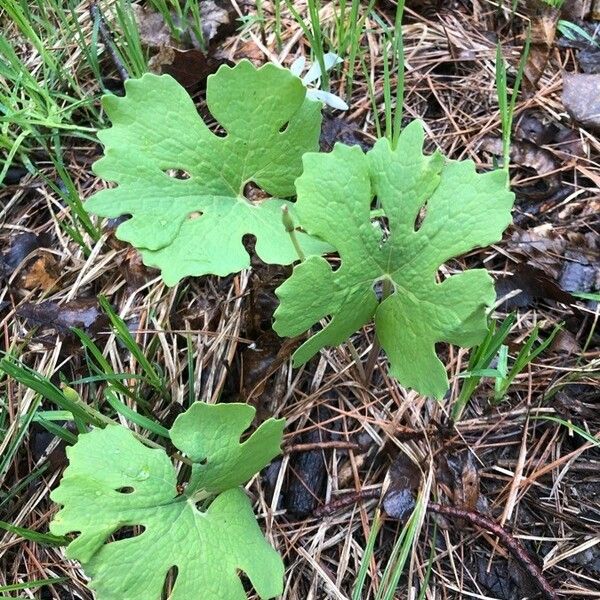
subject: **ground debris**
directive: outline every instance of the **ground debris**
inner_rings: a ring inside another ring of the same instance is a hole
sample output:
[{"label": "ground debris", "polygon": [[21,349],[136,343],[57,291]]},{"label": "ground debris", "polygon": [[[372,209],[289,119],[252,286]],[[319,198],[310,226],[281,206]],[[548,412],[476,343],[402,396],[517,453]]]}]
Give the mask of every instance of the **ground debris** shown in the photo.
[{"label": "ground debris", "polygon": [[600,74],[577,74],[565,73],[563,77],[563,86],[562,101],[567,111],[573,119],[592,131],[600,132]]},{"label": "ground debris", "polygon": [[571,384],[563,387],[558,391],[552,399],[552,405],[562,419],[573,420],[578,423],[586,420],[600,418],[600,390],[591,385],[579,384]]},{"label": "ground debris", "polygon": [[40,248],[46,247],[49,243],[49,237],[45,235],[38,235],[30,232],[26,232],[15,236],[9,243],[8,249],[0,255],[0,276],[7,277],[13,273],[32,253]]},{"label": "ground debris", "polygon": [[344,117],[332,116],[325,113],[323,121],[320,139],[320,147],[322,152],[329,152],[333,150],[335,143],[339,142],[348,145],[359,145],[365,153],[371,148],[372,144],[368,143],[361,134],[360,130],[353,124],[348,122]]},{"label": "ground debris", "polygon": [[535,1],[525,3],[531,19],[531,25],[530,36],[531,42],[529,55],[524,70],[523,90],[526,94],[533,95],[546,68],[554,42],[556,31],[556,26],[560,17],[560,9],[549,3]]},{"label": "ground debris", "polygon": [[52,301],[45,301],[35,304],[27,301],[17,308],[17,315],[23,318],[32,325],[40,326],[44,329],[52,329],[61,334],[68,334],[72,328],[80,328],[91,334],[97,334],[108,326],[108,318],[101,310],[97,298],[80,298],[60,304]]},{"label": "ground debris", "polygon": [[512,276],[503,276],[498,278],[496,282],[496,292],[498,299],[505,299],[500,307],[504,310],[510,310],[532,306],[536,300],[554,301],[569,305],[576,303],[576,298],[564,290],[549,276],[542,270],[525,263],[520,263],[516,267]]},{"label": "ground debris", "polygon": [[191,26],[180,23],[177,15],[172,14],[173,23],[180,31],[179,39],[174,39],[168,25],[161,14],[149,8],[136,4],[132,5],[140,31],[141,43],[153,53],[148,63],[151,71],[158,74],[170,74],[183,86],[191,90],[204,82],[209,75],[217,70],[219,66],[227,62],[214,49],[214,45],[234,30],[237,13],[231,3],[220,0],[203,0],[199,5],[202,27],[201,40],[198,33]]},{"label": "ground debris", "polygon": [[[560,175],[556,172],[558,164],[551,153],[528,141],[514,140],[510,148],[510,162],[535,171],[540,179],[540,184],[524,189],[519,189],[519,196],[530,198],[545,198],[553,194],[558,188],[560,184]],[[502,139],[498,136],[487,136],[481,140],[480,146],[482,150],[498,156],[502,155]]]},{"label": "ground debris", "polygon": [[[326,476],[326,465],[324,451],[320,449],[316,449],[296,453],[290,462],[290,475],[285,494],[285,505],[288,512],[296,518],[303,518],[312,513],[322,501]],[[303,444],[321,443],[331,440],[331,435],[326,428],[319,424],[330,416],[328,409],[317,407],[310,413],[315,426],[299,436],[299,442]]]},{"label": "ground debris", "polygon": [[471,451],[465,451],[441,456],[438,467],[438,477],[440,482],[446,485],[448,494],[454,506],[461,506],[470,510],[481,510],[487,508],[487,504],[480,494],[480,478],[478,466]]},{"label": "ground debris", "polygon": [[171,46],[162,46],[149,62],[150,69],[155,73],[172,75],[184,88],[191,89],[205,81],[208,76],[216,71],[221,64],[225,64],[225,61],[209,56],[201,50],[197,49],[180,50]]},{"label": "ground debris", "polygon": [[399,452],[397,456],[393,461],[389,469],[387,479],[390,481],[382,500],[384,510],[388,516],[403,522],[409,517],[415,507],[416,497],[421,480],[421,472],[419,466],[403,452]]},{"label": "ground debris", "polygon": [[524,263],[541,272],[534,274],[529,268],[519,265],[515,274],[519,278],[514,280],[513,284],[507,283],[506,278],[499,278],[501,290],[509,293],[517,283],[523,284],[523,292],[529,292],[529,299],[525,296],[521,298],[522,306],[529,305],[535,297],[540,298],[544,295],[549,299],[564,302],[567,298],[552,286],[557,286],[565,292],[588,292],[600,289],[600,249],[598,245],[598,236],[593,232],[582,233],[574,232],[561,232],[548,223],[528,230],[515,229],[508,246],[513,253],[522,258]]}]

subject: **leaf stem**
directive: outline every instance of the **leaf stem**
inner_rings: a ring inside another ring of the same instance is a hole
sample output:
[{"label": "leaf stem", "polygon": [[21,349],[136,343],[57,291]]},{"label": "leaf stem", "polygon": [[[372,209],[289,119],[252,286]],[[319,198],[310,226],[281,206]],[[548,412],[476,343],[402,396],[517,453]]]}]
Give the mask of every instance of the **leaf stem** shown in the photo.
[{"label": "leaf stem", "polygon": [[298,241],[294,224],[293,220],[289,212],[289,209],[287,205],[283,205],[281,211],[282,209],[282,221],[287,233],[289,234],[292,243],[301,262],[305,260],[305,256],[303,251]]},{"label": "leaf stem", "polygon": [[[380,352],[381,346],[376,333],[375,334],[374,342],[367,358],[365,369],[365,385],[368,385],[371,379],[375,366],[378,357]],[[380,304],[388,298],[393,291],[392,281],[386,277],[382,282],[382,296]]]}]

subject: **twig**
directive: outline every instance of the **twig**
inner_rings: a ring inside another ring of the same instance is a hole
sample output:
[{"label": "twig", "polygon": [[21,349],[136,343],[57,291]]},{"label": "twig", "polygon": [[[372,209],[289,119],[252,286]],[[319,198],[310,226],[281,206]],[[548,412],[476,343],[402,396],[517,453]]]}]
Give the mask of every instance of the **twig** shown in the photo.
[{"label": "twig", "polygon": [[491,532],[500,539],[509,551],[520,563],[526,572],[533,578],[547,600],[558,600],[558,595],[546,578],[541,569],[519,541],[505,529],[500,525],[491,519],[477,512],[461,508],[433,503],[428,503],[428,509],[432,512],[446,516],[462,519],[480,528]]},{"label": "twig", "polygon": [[[489,531],[499,538],[513,556],[533,579],[547,600],[558,600],[558,595],[543,573],[541,569],[519,541],[503,527],[491,519],[477,512],[461,508],[429,502],[428,508],[431,512],[466,521],[479,528]],[[313,513],[315,517],[323,517],[330,516],[341,509],[358,502],[381,497],[381,489],[373,489],[371,490],[364,490],[346,495],[316,509]]]},{"label": "twig", "polygon": [[129,74],[119,57],[113,41],[105,23],[104,18],[99,8],[95,2],[90,5],[90,14],[93,22],[98,24],[98,31],[103,42],[122,80],[125,81],[129,79]]},{"label": "twig", "polygon": [[336,441],[323,441],[325,442],[303,443],[291,445],[284,448],[285,455],[288,454],[323,449],[346,449],[359,451],[363,451],[365,448],[358,443],[354,442]]},{"label": "twig", "polygon": [[312,516],[319,517],[325,517],[330,516],[336,512],[351,505],[362,501],[379,498],[381,495],[381,489],[373,489],[371,490],[363,490],[353,493],[347,494],[315,509]]}]

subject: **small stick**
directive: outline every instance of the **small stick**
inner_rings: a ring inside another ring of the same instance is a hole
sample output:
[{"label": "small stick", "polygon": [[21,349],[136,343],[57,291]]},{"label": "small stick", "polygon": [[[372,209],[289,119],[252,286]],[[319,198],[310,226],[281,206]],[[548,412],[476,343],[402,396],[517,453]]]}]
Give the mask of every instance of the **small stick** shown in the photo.
[{"label": "small stick", "polygon": [[547,600],[558,600],[558,595],[546,578],[541,569],[518,540],[499,524],[487,517],[477,512],[461,508],[433,503],[428,503],[428,509],[432,512],[446,516],[462,519],[469,522],[473,525],[491,532],[501,540],[509,551],[521,564],[525,571],[533,578]]},{"label": "small stick", "polygon": [[[558,595],[545,576],[541,569],[518,540],[498,523],[480,513],[462,508],[438,504],[430,502],[427,507],[433,513],[464,520],[477,527],[491,532],[500,539],[508,550],[535,582],[546,600],[558,600]],[[378,489],[374,489],[348,494],[316,509],[313,514],[316,518],[329,516],[342,509],[357,502],[380,497],[382,492]]]},{"label": "small stick", "polygon": [[283,205],[281,209],[282,211],[282,221],[287,233],[289,234],[292,243],[301,262],[305,260],[305,256],[303,251],[299,243],[296,235],[295,226],[292,218],[289,213],[289,209],[287,205]]},{"label": "small stick", "polygon": [[98,30],[101,38],[122,80],[126,82],[129,78],[129,74],[119,57],[109,31],[106,26],[102,13],[96,3],[92,3],[90,6],[90,14],[93,21],[98,23]]},{"label": "small stick", "polygon": [[342,509],[359,502],[367,500],[380,498],[381,494],[381,489],[374,489],[372,490],[363,490],[353,493],[349,493],[326,504],[316,508],[313,512],[313,516],[318,517],[325,517],[330,516]]},{"label": "small stick", "polygon": [[295,444],[284,448],[285,454],[288,454],[323,449],[346,449],[360,451],[364,450],[364,447],[355,442],[335,441],[324,441],[326,442],[305,443]]}]

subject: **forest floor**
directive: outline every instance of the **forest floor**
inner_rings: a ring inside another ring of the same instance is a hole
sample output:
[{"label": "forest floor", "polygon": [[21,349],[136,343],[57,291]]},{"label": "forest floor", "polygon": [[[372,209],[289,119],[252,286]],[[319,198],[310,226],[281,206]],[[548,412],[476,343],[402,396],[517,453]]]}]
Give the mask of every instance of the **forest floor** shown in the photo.
[{"label": "forest floor", "polygon": [[[90,169],[103,152],[94,132],[109,125],[98,101],[105,90],[122,95],[124,70],[134,77],[149,69],[173,72],[205,113],[205,78],[220,66],[247,58],[258,65],[271,61],[288,66],[299,56],[311,57],[310,43],[287,4],[224,2],[226,18],[207,19],[208,52],[181,53],[194,47],[193,35],[176,44],[151,8],[135,10],[141,31],[139,53],[131,33],[138,26],[126,2],[99,2],[90,16],[89,2],[6,2],[0,3],[4,66],[0,68],[0,277],[0,349],[8,353],[17,374],[0,375],[0,589],[6,598],[91,598],[82,569],[45,535],[56,507],[49,498],[67,463],[65,448],[74,430],[53,399],[63,382],[77,390],[84,402],[110,417],[139,430],[109,403],[109,391],[130,408],[166,427],[194,400],[248,402],[257,408],[258,422],[270,416],[286,418],[283,455],[247,485],[261,528],[286,561],[285,600],[352,599],[370,534],[376,543],[358,599],[549,598],[526,561],[561,598],[600,598],[600,237],[600,21],[587,2],[567,2],[563,11],[531,2],[445,1],[407,1],[402,28],[405,60],[404,122],[419,118],[425,123],[428,151],[438,148],[451,159],[471,159],[483,171],[502,161],[502,142],[496,78],[496,54],[499,41],[512,87],[531,24],[531,48],[514,114],[510,174],[516,198],[514,221],[501,242],[453,261],[446,268],[485,267],[494,277],[499,302],[492,316],[502,348],[484,364],[473,362],[474,351],[438,345],[452,386],[441,402],[402,387],[388,373],[385,355],[381,352],[371,372],[367,362],[375,339],[371,325],[337,348],[326,349],[300,369],[292,369],[290,356],[301,340],[279,338],[271,329],[276,289],[289,271],[253,260],[252,268],[235,276],[191,278],[167,288],[156,270],[143,266],[137,251],[115,238],[115,222],[87,217],[81,203],[105,185]],[[348,111],[327,109],[320,143],[326,152],[338,141],[370,148],[384,119],[384,62],[398,37],[394,29],[395,1],[359,2],[360,29],[353,73],[349,72],[349,3],[321,1],[319,18],[324,46],[343,59],[331,73],[330,90],[348,103]],[[424,508],[406,540],[405,519],[392,517],[381,498],[391,499],[401,496],[408,515],[416,505]],[[477,515],[505,529],[504,538],[477,520]],[[165,45],[175,47],[177,66],[162,57]],[[310,28],[307,1],[293,3]],[[510,553],[511,542],[525,549],[525,558]],[[486,368],[485,377],[464,377],[465,372]],[[444,514],[443,506],[458,508],[465,514]],[[124,322],[131,339],[113,325]],[[108,315],[102,295],[118,317]]]}]

